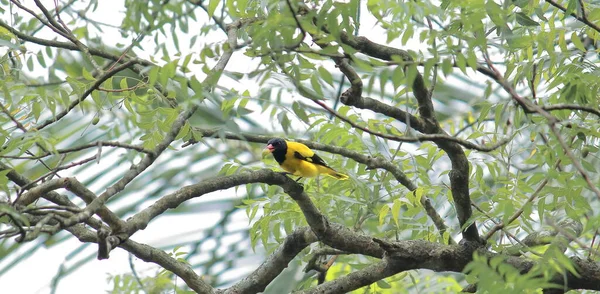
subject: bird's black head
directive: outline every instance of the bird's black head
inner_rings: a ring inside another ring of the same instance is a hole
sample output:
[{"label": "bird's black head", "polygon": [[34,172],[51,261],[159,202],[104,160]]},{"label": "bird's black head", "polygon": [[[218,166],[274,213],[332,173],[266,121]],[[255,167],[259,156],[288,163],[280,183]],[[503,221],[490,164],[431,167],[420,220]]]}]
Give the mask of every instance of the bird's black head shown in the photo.
[{"label": "bird's black head", "polygon": [[286,141],[280,138],[273,138],[268,141],[267,146],[266,148],[272,153],[277,150],[286,150],[287,148],[287,146]]},{"label": "bird's black head", "polygon": [[285,155],[287,151],[287,145],[286,141],[280,138],[273,138],[268,141],[266,149],[268,150],[268,152],[272,153],[277,162],[280,164],[285,160]]}]

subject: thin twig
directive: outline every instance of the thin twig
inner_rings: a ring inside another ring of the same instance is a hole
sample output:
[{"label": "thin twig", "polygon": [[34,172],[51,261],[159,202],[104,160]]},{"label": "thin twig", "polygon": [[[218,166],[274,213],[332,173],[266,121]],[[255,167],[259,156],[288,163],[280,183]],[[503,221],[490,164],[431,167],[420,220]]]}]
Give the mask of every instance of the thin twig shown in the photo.
[{"label": "thin twig", "polygon": [[30,183],[29,184],[22,187],[22,190],[25,190],[31,187],[38,182],[39,182],[45,179],[50,176],[55,174],[59,171],[71,168],[77,166],[82,165],[91,161],[96,160],[97,155],[93,156],[82,160],[81,161],[73,162],[67,165],[58,167],[52,169],[47,173],[39,177],[35,180]]},{"label": "thin twig", "polygon": [[412,143],[424,141],[430,141],[445,140],[455,142],[466,148],[486,152],[492,151],[510,142],[510,138],[499,139],[495,144],[489,145],[478,145],[465,140],[443,134],[422,134],[411,137],[402,137],[373,131],[365,127],[359,125],[347,118],[343,116],[336,111],[332,109],[319,100],[311,100],[315,103],[327,111],[355,128],[375,136],[399,142],[407,142]]},{"label": "thin twig", "polygon": [[[546,178],[540,183],[534,192],[530,196],[515,213],[508,218],[506,223],[502,222],[496,225],[489,231],[486,234],[483,238],[487,240],[496,232],[502,229],[506,226],[511,224],[515,220],[524,212],[525,208],[529,203],[533,202],[541,191],[547,184],[550,181]],[[558,167],[561,161],[559,159],[556,163],[554,168]]]},{"label": "thin twig", "polygon": [[60,28],[61,27],[56,27],[47,21],[45,20],[33,11],[30,9],[24,6],[17,0],[11,0],[11,2],[21,9],[25,11],[41,22],[41,23],[57,33],[58,34],[65,38],[69,40],[69,36],[63,32]]},{"label": "thin twig", "polygon": [[128,149],[137,151],[148,154],[152,154],[151,150],[146,149],[139,145],[132,145],[124,143],[113,141],[98,141],[95,142],[70,148],[56,150],[55,152],[47,152],[41,155],[35,156],[12,156],[6,155],[0,156],[0,158],[19,159],[25,159],[30,160],[43,158],[55,154],[65,154],[79,151],[91,148],[104,147],[102,146],[110,147],[114,147]]},{"label": "thin twig", "polygon": [[[597,25],[591,22],[585,17],[585,13],[583,9],[583,4],[582,6],[582,15],[584,16],[579,16],[575,13],[571,13],[570,15],[591,28],[600,33],[600,26]],[[547,2],[553,6],[564,12],[568,11],[567,10],[566,8],[555,1],[551,0],[546,0],[546,2]]]},{"label": "thin twig", "polygon": [[57,121],[61,119],[69,113],[73,109],[83,101],[95,90],[103,83],[111,77],[115,75],[119,72],[128,68],[134,64],[138,63],[137,60],[130,60],[116,67],[112,70],[106,72],[100,76],[98,78],[81,96],[80,98],[71,102],[68,107],[54,117],[49,119],[35,127],[36,130],[40,130]]},{"label": "thin twig", "polygon": [[[500,223],[493,219],[493,217],[491,216],[477,205],[473,202],[472,201],[472,206],[477,210],[484,215],[497,226],[502,226],[501,230],[508,236],[512,239],[517,243],[525,247],[525,248],[529,247],[520,240],[513,234],[506,230],[504,226]],[[542,255],[534,251],[532,251],[532,254],[540,256]]]},{"label": "thin twig", "polygon": [[600,253],[600,252],[591,247],[589,247],[581,241],[579,240],[577,236],[574,235],[570,232],[561,226],[555,223],[555,221],[551,218],[547,218],[547,221],[549,225],[559,233],[566,237],[570,242],[574,242],[580,246],[582,248],[587,250],[595,255],[599,255]]},{"label": "thin twig", "polygon": [[591,113],[599,117],[600,117],[600,110],[597,109],[592,107],[584,106],[573,104],[557,104],[553,105],[541,106],[543,107],[541,108],[547,111],[564,110],[574,110]]},{"label": "thin twig", "polygon": [[489,58],[488,53],[484,51],[483,53],[484,58],[490,69],[494,72],[496,81],[503,86],[503,87],[510,95],[523,109],[527,113],[537,113],[547,119],[547,123],[550,129],[563,149],[567,156],[586,182],[588,186],[596,195],[600,200],[600,191],[593,182],[591,178],[585,170],[579,160],[575,156],[561,135],[556,126],[559,121],[557,118],[539,106],[520,96],[512,86],[508,83],[500,72],[494,67]]}]

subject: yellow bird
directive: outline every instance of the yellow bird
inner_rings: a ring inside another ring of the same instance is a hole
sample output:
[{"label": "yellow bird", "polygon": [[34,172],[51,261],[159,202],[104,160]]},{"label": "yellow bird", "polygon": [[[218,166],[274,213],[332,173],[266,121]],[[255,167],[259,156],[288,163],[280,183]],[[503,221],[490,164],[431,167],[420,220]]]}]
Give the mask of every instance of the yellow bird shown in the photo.
[{"label": "yellow bird", "polygon": [[323,174],[341,180],[349,179],[347,175],[337,172],[326,164],[321,158],[305,145],[300,143],[287,141],[280,138],[274,138],[268,141],[265,151],[271,153],[275,159],[284,170],[294,175],[302,177],[314,177]]}]

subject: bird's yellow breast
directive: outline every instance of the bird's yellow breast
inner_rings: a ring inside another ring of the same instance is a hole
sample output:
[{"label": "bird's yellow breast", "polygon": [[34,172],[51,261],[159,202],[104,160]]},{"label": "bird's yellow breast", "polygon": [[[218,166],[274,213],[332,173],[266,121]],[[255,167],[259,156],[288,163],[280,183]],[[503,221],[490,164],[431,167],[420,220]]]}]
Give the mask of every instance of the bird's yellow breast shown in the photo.
[{"label": "bird's yellow breast", "polygon": [[319,171],[317,165],[307,161],[301,159],[295,158],[294,153],[295,151],[289,148],[286,155],[286,160],[280,165],[284,170],[297,176],[306,177],[314,177],[318,175]]}]

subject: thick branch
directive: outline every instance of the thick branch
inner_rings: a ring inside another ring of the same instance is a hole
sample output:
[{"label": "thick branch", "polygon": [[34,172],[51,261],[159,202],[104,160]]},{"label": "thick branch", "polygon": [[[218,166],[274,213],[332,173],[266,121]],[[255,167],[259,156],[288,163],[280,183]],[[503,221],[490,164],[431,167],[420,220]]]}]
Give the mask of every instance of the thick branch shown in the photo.
[{"label": "thick branch", "polygon": [[295,230],[292,234],[287,236],[283,244],[274,252],[252,273],[231,287],[223,292],[228,294],[241,293],[256,293],[263,292],[268,284],[276,278],[288,265],[290,261],[294,259],[297,255],[309,245],[317,240],[310,228],[303,227]]},{"label": "thick branch", "polygon": [[389,264],[388,260],[385,259],[381,261],[365,268],[334,280],[326,282],[313,288],[296,292],[294,293],[311,294],[315,294],[326,293],[330,294],[337,293],[348,293],[352,291],[374,283],[382,279],[394,275],[400,271],[394,271],[394,267]]},{"label": "thick branch", "polygon": [[[342,32],[341,37],[342,42],[367,55],[384,60],[392,61],[394,56],[400,57],[402,60],[412,62],[413,60],[409,53],[407,51],[375,43],[364,37],[355,37],[353,38]],[[417,74],[412,86],[415,97],[419,105],[419,113],[423,119],[431,120],[435,120],[435,117],[433,105],[429,91],[425,85],[422,75]],[[432,133],[428,131],[424,131],[427,133]],[[400,120],[404,121],[405,119]]]},{"label": "thick branch", "polygon": [[[480,247],[477,242],[458,245],[444,245],[421,240],[415,240],[392,242],[376,240],[386,252],[386,258],[379,262],[345,276],[322,284],[314,288],[299,292],[300,293],[346,293],[371,284],[377,281],[401,272],[416,269],[427,269],[439,272],[447,271],[454,272],[461,272],[472,259],[473,253],[476,252],[489,258],[500,255]],[[575,257],[571,259],[581,276],[577,277],[570,273],[563,275],[557,273],[551,281],[560,285],[565,284],[571,289],[600,289],[600,266],[592,261],[586,261]],[[523,273],[530,271],[536,263],[523,257],[506,257],[505,262]]]},{"label": "thick branch", "polygon": [[268,169],[264,169],[252,172],[236,174],[229,176],[224,176],[209,179],[197,184],[187,186],[174,193],[163,197],[147,208],[131,217],[128,221],[127,233],[130,235],[143,228],[154,218],[169,209],[175,208],[185,201],[215,191],[250,183],[262,183],[281,186],[299,205],[312,229],[320,240],[333,247],[352,253],[359,253],[375,257],[382,257],[383,252],[368,236],[356,233],[339,224],[329,222],[317,209],[298,183],[286,176]]},{"label": "thick branch", "polygon": [[[350,230],[338,224],[330,223],[316,208],[298,183],[284,175],[266,169],[248,173],[244,173],[223,177],[223,182],[244,178],[251,182],[262,182],[267,184],[280,186],[297,202],[316,237],[333,248],[340,250],[381,258],[386,255],[383,261],[339,279],[321,285],[308,291],[312,293],[324,291],[328,293],[344,293],[370,284],[376,281],[397,273],[413,269],[430,269],[436,271],[447,271],[460,272],[471,261],[474,250],[490,258],[499,254],[489,252],[481,246],[479,242],[464,242],[460,245],[446,245],[420,240],[390,242],[374,239]],[[287,239],[283,246],[247,279],[237,284],[250,292],[263,288],[274,275],[281,271],[294,256],[315,239],[308,229],[299,229]],[[143,260],[154,262],[177,274],[193,289],[202,293],[210,293],[214,290],[205,283],[186,265],[175,261],[162,251],[128,240],[120,246]],[[600,289],[600,267],[593,262],[572,258],[580,276],[576,277],[569,273],[555,276],[552,281],[561,285],[566,276],[566,284],[570,288]],[[508,257],[505,262],[524,272],[531,270],[536,263],[526,258]],[[81,224],[66,228],[84,242],[94,242],[98,239],[90,231],[84,236],[77,234],[77,230],[85,229]],[[255,282],[260,285],[260,288],[252,288]]]},{"label": "thick branch", "polygon": [[[431,140],[446,152],[452,163],[452,169],[449,176],[450,180],[452,194],[459,222],[461,226],[466,228],[463,231],[463,237],[470,240],[480,240],[475,222],[468,223],[472,215],[471,202],[469,192],[469,165],[468,160],[459,142],[451,140]],[[413,85],[413,92],[419,106],[419,112],[421,116],[425,121],[425,125],[422,131],[431,135],[436,134],[447,135],[436,120],[430,92],[425,86],[423,78],[420,73],[417,73]],[[406,51],[372,42],[364,37],[351,37],[346,34],[341,34],[342,42],[367,55],[384,60],[392,61],[394,56],[400,57],[405,61],[412,61],[412,57]],[[500,141],[498,146],[505,144],[508,140]]]},{"label": "thick branch", "polygon": [[[183,279],[186,285],[198,293],[214,293],[214,289],[203,280],[201,276],[197,275],[191,267],[187,264],[179,261],[163,251],[147,245],[138,243],[131,240],[127,240],[119,246],[136,256],[138,258],[145,261],[154,263],[172,272],[179,277]],[[96,235],[81,225],[77,225],[66,229],[71,233],[82,242],[96,242],[97,240]]]}]

